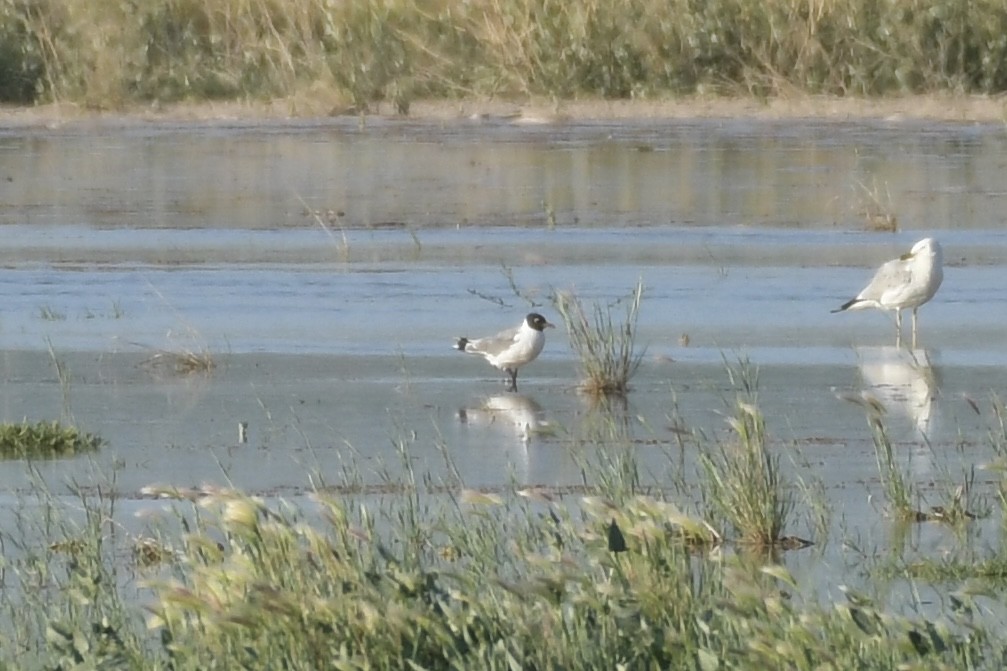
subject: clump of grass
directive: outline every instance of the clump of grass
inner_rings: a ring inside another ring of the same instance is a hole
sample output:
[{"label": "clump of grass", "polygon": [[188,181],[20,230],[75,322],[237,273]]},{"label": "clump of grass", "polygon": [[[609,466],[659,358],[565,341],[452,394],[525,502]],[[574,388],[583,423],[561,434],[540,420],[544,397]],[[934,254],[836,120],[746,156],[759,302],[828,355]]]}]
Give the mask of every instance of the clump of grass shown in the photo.
[{"label": "clump of grass", "polygon": [[736,403],[734,416],[727,419],[734,433],[734,440],[720,443],[716,452],[702,454],[702,463],[709,489],[710,500],[717,512],[732,525],[742,544],[766,549],[781,541],[783,531],[794,508],[793,496],[782,478],[779,455],[772,454],[768,445],[764,417],[755,405],[740,400]]},{"label": "clump of grass", "polygon": [[174,578],[151,583],[154,595],[148,620],[175,669],[203,668],[226,653],[231,664],[256,668],[679,668],[683,665],[698,668],[893,668],[897,666],[953,667],[999,645],[982,636],[954,633],[959,621],[938,625],[889,613],[863,596],[849,593],[846,602],[820,607],[816,597],[806,601],[795,578],[782,566],[752,567],[726,556],[710,561],[696,549],[714,549],[720,538],[703,522],[684,516],[674,505],[649,497],[635,497],[620,504],[594,497],[564,502],[547,499],[513,501],[501,495],[464,491],[448,508],[384,512],[385,520],[377,524],[367,505],[355,506],[339,497],[316,496],[323,524],[308,524],[283,507],[222,489],[199,500],[201,525],[190,532]]},{"label": "clump of grass", "polygon": [[50,359],[56,371],[60,384],[63,402],[63,419],[72,418],[71,407],[71,376],[67,366],[66,362],[57,355],[50,339],[46,338],[47,347]]},{"label": "clump of grass", "polygon": [[157,539],[148,537],[136,539],[132,547],[132,555],[137,566],[144,568],[156,567],[170,562],[174,559],[175,553],[172,547]]},{"label": "clump of grass", "polygon": [[57,458],[95,451],[102,445],[102,439],[92,434],[83,432],[72,426],[65,426],[56,421],[51,422],[41,421],[35,424],[25,421],[18,423],[0,423],[0,457],[11,459]]},{"label": "clump of grass", "polygon": [[201,335],[191,326],[180,332],[169,332],[168,338],[180,344],[174,344],[169,348],[153,348],[153,353],[140,362],[140,366],[157,373],[169,373],[178,375],[201,374],[209,373],[217,366],[214,357]]},{"label": "clump of grass", "polygon": [[45,321],[65,321],[67,317],[65,313],[59,311],[47,305],[39,306],[39,317]]},{"label": "clump of grass", "polygon": [[875,177],[870,187],[862,182],[857,183],[860,203],[859,214],[865,219],[865,227],[868,231],[883,232],[896,232],[898,228],[898,219],[895,213],[891,194],[886,183],[883,191],[879,186]]},{"label": "clump of grass", "polygon": [[[863,392],[856,394],[844,394],[839,397],[865,409],[874,447],[879,476],[890,515],[900,523],[921,522],[939,522],[956,527],[960,527],[983,514],[975,512],[983,506],[975,492],[975,466],[971,466],[963,474],[963,482],[952,489],[948,488],[943,497],[944,505],[934,505],[928,508],[920,505],[924,497],[913,483],[907,471],[898,464],[895,450],[884,422],[885,408],[879,399],[871,394]],[[954,481],[947,472],[942,480],[949,483]]]},{"label": "clump of grass", "polygon": [[915,501],[919,497],[910,479],[902,470],[896,461],[894,448],[880,414],[871,412],[867,415],[873,441],[878,469],[886,500],[893,516],[897,519],[923,521],[927,519],[926,513],[918,510]]},{"label": "clump of grass", "polygon": [[609,528],[619,530],[624,542],[626,537],[632,539],[626,549],[641,551],[649,541],[659,539],[663,542],[680,543],[690,550],[710,550],[720,545],[723,541],[721,534],[705,520],[684,513],[673,503],[644,495],[637,495],[625,501],[623,505],[615,506],[610,500],[597,497],[584,497],[582,507],[595,521],[594,527],[601,528],[604,519],[610,519]]},{"label": "clump of grass", "polygon": [[908,577],[935,583],[942,583],[972,581],[987,582],[992,586],[1000,587],[1007,579],[1007,558],[998,556],[977,561],[974,557],[943,556],[938,558],[928,558],[908,562],[902,561],[883,564],[873,573],[885,579]]},{"label": "clump of grass", "polygon": [[884,423],[885,407],[877,397],[867,392],[842,394],[838,398],[859,406],[865,410],[874,447],[877,465],[885,497],[893,517],[903,521],[926,521],[926,514],[918,510],[914,502],[919,497],[909,478],[901,469],[896,460],[894,447],[891,441]]},{"label": "clump of grass", "polygon": [[166,371],[176,374],[182,375],[211,372],[216,366],[212,353],[208,349],[196,350],[181,349],[176,351],[158,350],[142,361],[140,365],[153,371],[162,372]]},{"label": "clump of grass", "polygon": [[963,472],[961,484],[953,486],[954,480],[948,472],[942,480],[945,484],[942,497],[944,504],[931,506],[927,514],[928,519],[946,524],[958,528],[962,528],[971,521],[989,515],[989,507],[984,497],[978,495],[976,489],[976,469],[974,464],[970,464],[968,468]]},{"label": "clump of grass", "polygon": [[[987,442],[999,459],[1007,461],[1007,406],[995,392],[991,399],[991,408],[995,424],[987,427]],[[977,402],[966,397],[968,403],[978,415],[982,414]]]},{"label": "clump of grass", "polygon": [[630,390],[629,383],[641,363],[643,352],[638,352],[636,346],[637,322],[644,289],[641,279],[630,295],[614,304],[625,304],[625,318],[620,323],[614,320],[612,314],[613,305],[603,305],[597,302],[590,308],[586,308],[578,297],[570,292],[558,292],[554,299],[555,306],[565,323],[570,343],[579,361],[582,389],[588,393],[597,395],[624,394]]}]

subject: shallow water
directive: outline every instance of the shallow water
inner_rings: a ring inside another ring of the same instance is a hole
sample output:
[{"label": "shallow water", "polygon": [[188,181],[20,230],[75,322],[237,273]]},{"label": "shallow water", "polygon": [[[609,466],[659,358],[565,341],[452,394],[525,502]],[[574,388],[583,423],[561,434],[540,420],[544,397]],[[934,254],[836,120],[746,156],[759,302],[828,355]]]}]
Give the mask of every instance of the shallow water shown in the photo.
[{"label": "shallow water", "polygon": [[[97,456],[34,465],[57,494],[111,479],[122,496],[135,499],[145,484],[230,483],[253,492],[294,497],[317,483],[338,483],[347,471],[374,485],[402,476],[401,450],[416,470],[446,481],[454,467],[468,486],[510,490],[514,484],[580,485],[583,464],[611,457],[613,426],[634,449],[653,485],[696,481],[696,451],[678,446],[675,426],[702,428],[712,440],[726,435],[725,400],[735,396],[726,370],[744,360],[759,368],[759,405],[794,477],[820,482],[833,512],[834,537],[818,566],[853,563],[838,541],[851,537],[882,547],[889,533],[865,411],[844,397],[867,391],[882,400],[899,458],[924,493],[921,506],[944,504],[968,466],[991,461],[985,430],[994,424],[990,398],[1005,393],[1007,294],[1006,190],[1007,136],[1001,126],[894,123],[650,122],[523,127],[494,123],[331,122],[148,126],[140,122],[0,131],[0,336],[4,344],[0,410],[5,421],[66,417],[109,441]],[[648,347],[626,408],[597,408],[575,391],[578,371],[561,329],[551,333],[542,358],[520,374],[521,394],[506,394],[495,370],[450,348],[452,335],[480,335],[516,324],[532,306],[558,321],[549,299],[553,291],[572,289],[583,299],[611,302],[628,294],[639,279],[646,285],[639,340]],[[915,351],[895,348],[893,319],[877,312],[829,314],[864,285],[876,266],[932,233],[945,245],[945,281],[937,297],[920,311],[921,343]],[[216,366],[210,374],[176,374],[155,362],[183,352],[209,352]],[[898,233],[866,231],[865,215],[875,198],[898,217]],[[0,472],[3,496],[23,497],[35,486],[22,468]],[[949,532],[929,524],[917,532],[923,549],[948,543]],[[789,533],[811,537],[814,527],[802,511]],[[976,482],[989,495],[995,477],[980,470]],[[249,441],[238,444],[238,422],[248,422]]]}]

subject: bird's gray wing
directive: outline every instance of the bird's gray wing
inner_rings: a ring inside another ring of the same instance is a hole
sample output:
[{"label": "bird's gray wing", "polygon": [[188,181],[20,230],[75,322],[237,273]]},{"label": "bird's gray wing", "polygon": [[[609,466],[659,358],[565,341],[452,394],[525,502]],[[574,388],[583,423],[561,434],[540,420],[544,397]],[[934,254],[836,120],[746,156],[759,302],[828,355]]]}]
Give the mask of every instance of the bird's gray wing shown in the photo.
[{"label": "bird's gray wing", "polygon": [[893,291],[900,291],[911,282],[911,273],[909,263],[901,258],[888,261],[880,267],[868,285],[857,295],[857,300],[872,301],[881,301],[885,295]]},{"label": "bird's gray wing", "polygon": [[497,356],[513,344],[520,328],[510,328],[495,335],[469,341],[465,351],[492,356]]}]

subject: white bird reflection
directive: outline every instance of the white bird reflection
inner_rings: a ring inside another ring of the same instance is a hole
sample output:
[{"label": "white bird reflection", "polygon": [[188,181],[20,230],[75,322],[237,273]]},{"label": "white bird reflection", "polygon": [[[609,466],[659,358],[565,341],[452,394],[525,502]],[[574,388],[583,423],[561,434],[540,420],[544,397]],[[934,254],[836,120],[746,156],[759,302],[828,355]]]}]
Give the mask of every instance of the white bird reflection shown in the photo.
[{"label": "white bird reflection", "polygon": [[860,373],[865,391],[872,393],[884,406],[889,413],[902,415],[908,418],[919,432],[925,437],[929,437],[934,427],[938,389],[937,377],[928,352],[924,349],[907,349],[899,347],[857,347]]},{"label": "white bird reflection", "polygon": [[458,411],[458,418],[462,423],[485,426],[498,426],[514,433],[526,445],[535,434],[543,432],[549,425],[541,405],[531,397],[512,392],[487,398],[475,407],[463,408]]}]

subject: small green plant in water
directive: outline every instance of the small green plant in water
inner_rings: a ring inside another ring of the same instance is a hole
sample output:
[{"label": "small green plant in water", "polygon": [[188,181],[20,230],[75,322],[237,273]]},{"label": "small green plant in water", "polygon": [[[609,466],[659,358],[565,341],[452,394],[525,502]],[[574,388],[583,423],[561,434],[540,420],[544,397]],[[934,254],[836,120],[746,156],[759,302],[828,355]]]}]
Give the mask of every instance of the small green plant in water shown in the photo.
[{"label": "small green plant in water", "polygon": [[63,425],[56,421],[51,422],[41,421],[34,424],[24,421],[20,423],[0,423],[0,458],[57,458],[97,450],[102,444],[101,438],[91,434],[82,432],[75,427]]},{"label": "small green plant in water", "polygon": [[66,314],[58,311],[47,305],[44,305],[39,307],[39,317],[45,321],[66,321]]},{"label": "small green plant in water", "polygon": [[880,413],[869,413],[868,420],[872,435],[879,474],[888,503],[895,518],[905,520],[922,520],[926,517],[914,505],[917,494],[907,474],[903,473],[896,460],[893,446]]},{"label": "small green plant in water", "polygon": [[768,547],[778,542],[793,508],[792,496],[788,493],[781,478],[779,456],[771,454],[768,449],[763,416],[755,406],[739,401],[735,413],[728,421],[735,433],[735,440],[721,445],[718,453],[703,455],[703,465],[710,487],[711,498],[715,508],[737,531],[741,542],[755,546]]},{"label": "small green plant in water", "polygon": [[597,395],[624,394],[629,391],[629,383],[639,367],[643,353],[636,351],[637,324],[644,286],[640,280],[630,295],[618,301],[614,305],[625,304],[625,318],[620,324],[613,320],[612,311],[613,305],[604,306],[597,302],[588,310],[576,295],[570,292],[558,292],[554,300],[556,309],[564,320],[571,346],[578,357],[582,380],[581,385],[586,392]]},{"label": "small green plant in water", "polygon": [[772,453],[769,448],[764,417],[756,405],[758,382],[757,370],[743,360],[737,370],[728,366],[728,373],[733,385],[742,389],[733,406],[733,416],[726,418],[734,433],[733,439],[721,443],[718,449],[702,454],[701,461],[706,478],[708,497],[715,511],[735,529],[742,543],[760,547],[774,546],[783,540],[781,535],[789,520],[794,508],[793,494],[781,475],[780,456]]}]

